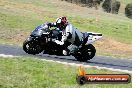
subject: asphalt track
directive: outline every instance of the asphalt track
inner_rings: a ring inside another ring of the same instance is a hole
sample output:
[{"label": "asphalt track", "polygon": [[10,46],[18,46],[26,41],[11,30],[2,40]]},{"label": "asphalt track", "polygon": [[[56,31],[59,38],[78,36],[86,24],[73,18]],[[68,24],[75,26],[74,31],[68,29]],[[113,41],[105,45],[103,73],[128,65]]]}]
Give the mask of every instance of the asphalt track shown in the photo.
[{"label": "asphalt track", "polygon": [[[95,56],[94,58],[87,62],[83,62],[84,63],[82,64],[89,65],[103,67],[118,69],[132,71],[132,60],[124,59],[115,58],[102,56]],[[19,56],[29,56],[28,54],[23,51],[22,47],[15,45],[9,45],[1,44],[0,47],[0,54],[10,55]],[[29,55],[35,57],[40,57],[40,59],[44,59],[57,61],[71,63],[75,63],[79,64],[83,63],[75,60],[76,59],[72,56],[58,56],[52,55],[42,54],[42,53],[38,55]]]}]

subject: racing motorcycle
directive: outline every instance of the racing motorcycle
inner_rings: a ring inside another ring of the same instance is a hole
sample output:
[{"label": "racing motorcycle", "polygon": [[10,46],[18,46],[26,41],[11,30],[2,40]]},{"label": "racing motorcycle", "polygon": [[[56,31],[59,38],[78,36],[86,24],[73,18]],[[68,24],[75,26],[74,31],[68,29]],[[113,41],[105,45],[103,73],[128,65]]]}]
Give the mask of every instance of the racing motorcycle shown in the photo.
[{"label": "racing motorcycle", "polygon": [[[52,41],[53,39],[60,40],[61,40],[62,32],[57,28],[50,30],[52,29],[45,27],[48,25],[44,24],[40,24],[42,25],[37,26],[31,33],[29,37],[23,42],[23,49],[26,53],[36,55],[34,54],[38,54],[42,52],[45,54],[56,55],[58,55],[63,56],[62,51],[63,53],[63,50],[67,48],[67,47],[72,44],[71,43],[67,41],[66,41],[64,45],[61,45],[57,44],[53,41]],[[75,57],[78,61],[86,61],[91,59],[95,56],[96,50],[94,46],[93,47],[92,43],[101,38],[102,38],[102,34],[101,33],[87,32],[82,32],[83,36],[83,38],[84,38],[82,43],[74,54],[69,54]]]}]

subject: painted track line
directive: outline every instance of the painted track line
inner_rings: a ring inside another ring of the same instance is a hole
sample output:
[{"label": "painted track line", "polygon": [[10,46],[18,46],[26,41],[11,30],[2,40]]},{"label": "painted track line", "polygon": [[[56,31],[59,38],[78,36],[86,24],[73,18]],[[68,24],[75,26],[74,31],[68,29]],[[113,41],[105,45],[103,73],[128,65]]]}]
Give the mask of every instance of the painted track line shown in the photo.
[{"label": "painted track line", "polygon": [[95,68],[100,70],[103,69],[114,71],[123,72],[128,73],[132,73],[132,71],[127,70],[117,69],[105,67],[96,66],[88,65],[81,64],[73,63],[64,62],[51,60],[44,59],[40,59],[44,61],[54,62],[66,65],[77,66],[81,66],[81,65],[86,68]]},{"label": "painted track line", "polygon": [[0,57],[3,57],[7,58],[8,57],[12,58],[13,57],[18,57],[16,56],[10,55],[0,54]]},{"label": "painted track line", "polygon": [[[66,65],[77,66],[81,66],[81,65],[86,68],[95,68],[100,70],[103,69],[107,69],[108,70],[121,72],[132,73],[132,71],[119,69],[110,68],[106,67],[97,66],[87,65],[82,64],[84,63],[80,64],[74,63],[69,63],[65,61],[59,61],[51,60],[43,59],[39,59],[43,61],[54,62]],[[10,55],[0,54],[0,57],[4,57],[7,58],[7,57],[11,58],[16,57],[21,57],[19,56]]]}]

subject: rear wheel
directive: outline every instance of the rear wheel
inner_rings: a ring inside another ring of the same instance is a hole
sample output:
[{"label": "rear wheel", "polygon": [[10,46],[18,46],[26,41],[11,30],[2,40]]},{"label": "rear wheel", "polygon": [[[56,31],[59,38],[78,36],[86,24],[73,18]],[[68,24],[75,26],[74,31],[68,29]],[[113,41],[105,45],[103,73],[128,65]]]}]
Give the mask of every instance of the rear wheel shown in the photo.
[{"label": "rear wheel", "polygon": [[95,47],[91,44],[90,44],[86,46],[87,50],[86,52],[88,52],[89,59],[92,59],[95,55],[96,51]]},{"label": "rear wheel", "polygon": [[43,50],[40,44],[36,44],[36,42],[32,41],[25,40],[23,44],[23,49],[26,53],[36,55],[34,54],[38,54],[42,52]]},{"label": "rear wheel", "polygon": [[77,52],[77,55],[76,53],[75,58],[79,61],[84,62],[91,59],[95,56],[96,51],[95,47],[91,44],[87,45],[86,45],[81,48],[79,52]]}]

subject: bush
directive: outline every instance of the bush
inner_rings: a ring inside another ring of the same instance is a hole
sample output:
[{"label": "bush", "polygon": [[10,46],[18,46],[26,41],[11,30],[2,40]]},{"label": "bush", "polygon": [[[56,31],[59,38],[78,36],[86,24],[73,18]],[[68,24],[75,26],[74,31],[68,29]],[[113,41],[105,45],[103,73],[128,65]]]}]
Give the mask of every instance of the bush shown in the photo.
[{"label": "bush", "polygon": [[120,6],[120,2],[115,0],[105,0],[102,6],[103,10],[108,13],[118,14],[118,13]]},{"label": "bush", "polygon": [[72,3],[79,4],[83,4],[84,6],[93,7],[97,8],[100,4],[100,3],[104,1],[102,0],[60,0],[62,1],[66,1]]},{"label": "bush", "polygon": [[127,4],[126,8],[125,9],[125,14],[127,17],[132,19],[132,2],[131,4]]},{"label": "bush", "polygon": [[105,12],[110,13],[111,11],[111,0],[105,0],[103,4],[102,3],[102,7]]},{"label": "bush", "polygon": [[118,14],[120,6],[120,2],[118,1],[114,1],[112,4],[112,13],[114,14]]}]

